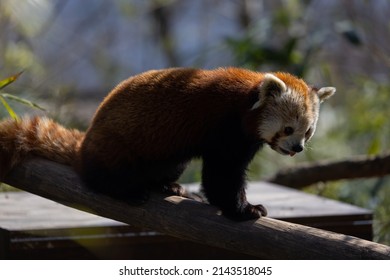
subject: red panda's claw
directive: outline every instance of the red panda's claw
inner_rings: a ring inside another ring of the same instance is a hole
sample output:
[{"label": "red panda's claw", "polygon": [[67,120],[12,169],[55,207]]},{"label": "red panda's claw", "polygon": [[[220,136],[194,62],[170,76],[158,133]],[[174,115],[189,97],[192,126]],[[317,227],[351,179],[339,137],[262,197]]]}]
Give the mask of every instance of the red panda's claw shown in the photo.
[{"label": "red panda's claw", "polygon": [[254,205],[254,206],[261,214],[261,216],[267,216],[268,213],[267,210],[263,205],[259,204],[258,205]]}]

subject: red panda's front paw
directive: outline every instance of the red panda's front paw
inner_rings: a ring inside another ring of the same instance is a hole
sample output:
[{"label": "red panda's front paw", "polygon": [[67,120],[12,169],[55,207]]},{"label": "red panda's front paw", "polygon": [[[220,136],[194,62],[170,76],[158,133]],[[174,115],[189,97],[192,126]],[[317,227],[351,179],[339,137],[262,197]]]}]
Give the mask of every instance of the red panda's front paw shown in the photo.
[{"label": "red panda's front paw", "polygon": [[227,217],[234,220],[239,221],[244,221],[256,219],[267,215],[267,211],[265,207],[261,204],[257,205],[253,205],[248,203],[246,205],[239,210],[236,210],[232,212],[230,211],[223,211],[223,214]]},{"label": "red panda's front paw", "polygon": [[244,220],[256,219],[267,215],[267,211],[265,207],[264,206],[260,204],[256,205],[253,205],[249,203],[245,206],[243,213],[243,216]]},{"label": "red panda's front paw", "polygon": [[261,216],[267,216],[268,213],[266,208],[261,204],[257,204],[259,205],[253,205],[253,207],[257,209],[261,214]]},{"label": "red panda's front paw", "polygon": [[165,185],[163,188],[163,193],[170,195],[185,196],[186,192],[186,191],[181,185],[176,183],[172,183],[172,184]]},{"label": "red panda's front paw", "polygon": [[189,192],[183,187],[179,184],[175,183],[171,183],[173,184],[165,185],[163,188],[163,193],[166,194],[171,195],[175,195],[187,198],[192,199],[199,202],[206,202],[206,200],[204,196],[200,193],[197,193]]}]

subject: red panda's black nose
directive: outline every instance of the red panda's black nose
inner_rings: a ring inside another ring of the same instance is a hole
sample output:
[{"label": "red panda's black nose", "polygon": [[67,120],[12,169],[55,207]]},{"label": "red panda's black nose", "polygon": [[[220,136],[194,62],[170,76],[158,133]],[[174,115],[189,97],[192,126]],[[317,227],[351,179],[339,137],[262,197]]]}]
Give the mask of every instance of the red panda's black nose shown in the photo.
[{"label": "red panda's black nose", "polygon": [[293,146],[292,149],[294,152],[298,153],[302,151],[303,150],[303,146],[301,144],[297,144]]}]

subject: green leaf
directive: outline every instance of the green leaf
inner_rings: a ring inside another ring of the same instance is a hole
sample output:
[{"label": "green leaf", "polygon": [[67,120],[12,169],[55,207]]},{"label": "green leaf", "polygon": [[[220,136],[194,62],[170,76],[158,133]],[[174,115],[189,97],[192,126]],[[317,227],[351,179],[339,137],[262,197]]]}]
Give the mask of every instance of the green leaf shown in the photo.
[{"label": "green leaf", "polygon": [[22,71],[18,73],[3,80],[0,80],[0,89],[2,89],[13,82],[17,79],[19,78],[19,76],[24,72]]},{"label": "green leaf", "polygon": [[379,137],[375,137],[370,144],[370,145],[367,152],[370,155],[374,155],[379,154],[381,149],[381,145]]},{"label": "green leaf", "polygon": [[44,111],[46,111],[45,109],[37,104],[30,101],[26,99],[18,97],[17,96],[5,93],[1,94],[2,97],[15,101],[28,106],[32,108],[37,109]]},{"label": "green leaf", "polygon": [[5,100],[3,96],[0,96],[0,100],[6,109],[11,118],[12,118],[17,121],[19,120],[19,117],[18,116],[9,105],[6,100]]}]

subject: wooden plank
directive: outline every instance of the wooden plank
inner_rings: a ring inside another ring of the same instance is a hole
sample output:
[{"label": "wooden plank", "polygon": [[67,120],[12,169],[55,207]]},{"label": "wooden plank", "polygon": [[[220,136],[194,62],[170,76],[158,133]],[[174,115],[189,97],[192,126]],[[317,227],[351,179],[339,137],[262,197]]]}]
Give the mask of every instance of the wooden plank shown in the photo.
[{"label": "wooden plank", "polygon": [[[302,221],[318,223],[322,219],[329,223],[334,220],[339,221],[349,221],[370,220],[372,213],[366,209],[293,190],[280,186],[263,182],[251,182],[248,187],[248,198],[253,204],[262,203],[267,206],[269,217],[285,220],[289,219],[297,222]],[[73,208],[67,207],[53,201],[25,192],[10,192],[6,193],[0,193],[0,227],[6,228],[12,230],[44,229],[101,226],[105,226],[124,225],[122,223],[109,219],[87,213]],[[192,191],[199,191],[199,184],[190,184],[185,186]]]},{"label": "wooden plank", "polygon": [[159,195],[152,195],[146,204],[139,206],[131,206],[104,196],[93,193],[83,187],[77,175],[68,167],[41,159],[26,160],[13,170],[4,181],[9,184],[69,206],[110,218],[136,226],[150,228],[169,235],[205,244],[248,254],[261,258],[274,259],[390,259],[390,247],[341,234],[337,234],[308,227],[267,218],[262,218],[258,220],[238,223],[230,220],[218,214],[218,210],[211,206],[179,197],[174,196],[166,197]]},{"label": "wooden plank", "polygon": [[[247,189],[248,201],[254,204],[262,203],[267,208],[269,217],[285,220],[286,219],[308,219],[310,218],[319,219],[324,216],[327,220],[334,218],[338,220],[342,219],[342,217],[349,217],[353,216],[368,219],[372,218],[372,211],[360,207],[311,194],[305,193],[301,191],[278,185],[267,182],[250,182]],[[186,185],[187,188],[192,191],[199,191],[199,184],[194,183]]]},{"label": "wooden plank", "polygon": [[[353,226],[353,223],[366,221],[366,224],[371,224],[372,218],[372,214],[369,210],[305,193],[280,186],[263,182],[251,182],[248,188],[248,199],[254,203],[262,203],[267,206],[270,217],[302,224],[307,225],[314,225],[324,228],[325,225],[349,225]],[[0,193],[0,227],[15,230],[69,228],[124,225],[122,223],[109,219],[87,213],[73,208],[67,207],[55,202],[26,192],[10,192],[8,193]],[[199,184],[190,184],[185,187],[192,191],[199,191]]]},{"label": "wooden plank", "polygon": [[250,201],[257,202],[263,201],[266,206],[269,210],[269,215],[275,218],[283,218],[281,219],[296,217],[300,217],[304,218],[315,217],[317,218],[323,216],[330,217],[334,216],[337,217],[341,216],[360,215],[364,216],[373,214],[372,212],[366,209],[352,205],[310,194],[282,186],[264,182],[254,182],[249,185],[247,192]]},{"label": "wooden plank", "polygon": [[[143,229],[138,229],[122,223],[64,206],[55,202],[29,193],[21,192],[0,193],[0,226],[8,237],[8,243],[0,246],[0,250],[8,250],[7,257],[0,252],[0,258],[27,259],[47,258],[52,259],[74,259],[80,258],[93,259],[97,258],[112,259],[152,258],[157,259],[192,259],[197,258],[206,259],[249,259],[249,255],[239,254],[209,246],[204,246]],[[329,204],[333,208],[327,209],[328,203],[321,205],[323,199],[313,195],[308,195],[275,185],[259,182],[249,184],[249,199],[254,202],[261,203],[254,196],[258,195],[269,208],[270,214],[282,213],[279,219],[288,219],[293,222],[330,230],[367,239],[372,238],[372,216],[368,217],[366,226],[353,224],[362,220],[356,213],[370,213],[369,211],[349,205],[342,204],[341,214],[346,216],[332,216],[328,219],[325,215],[334,214],[334,208],[341,207],[339,202]],[[315,209],[320,208],[319,217],[311,215],[307,217],[297,217],[308,212],[301,213],[299,205],[294,205],[294,196],[301,196],[305,196],[305,201],[310,203]],[[192,184],[186,186],[193,191],[199,191],[199,184]],[[284,194],[283,198],[290,199],[283,204],[279,204],[280,192]],[[168,250],[170,254],[160,253]],[[289,215],[285,218],[286,208]],[[143,254],[146,249],[148,255]]]},{"label": "wooden plank", "polygon": [[111,219],[105,218],[82,211],[73,208],[67,207],[51,200],[42,198],[42,197],[25,192],[9,192],[7,193],[0,193],[0,227],[11,231],[24,230],[36,230],[62,228],[98,227],[103,226],[108,227],[118,225],[122,225],[124,224]]}]

